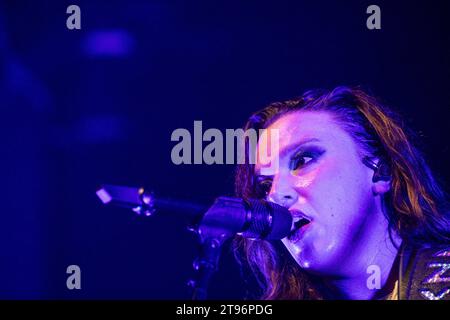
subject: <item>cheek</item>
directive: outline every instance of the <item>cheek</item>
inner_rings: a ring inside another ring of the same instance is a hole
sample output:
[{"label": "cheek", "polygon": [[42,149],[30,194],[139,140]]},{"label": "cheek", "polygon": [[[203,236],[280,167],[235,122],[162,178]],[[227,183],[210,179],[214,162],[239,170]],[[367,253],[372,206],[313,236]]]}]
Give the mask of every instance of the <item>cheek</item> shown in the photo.
[{"label": "cheek", "polygon": [[316,181],[318,175],[320,175],[320,169],[318,169],[316,170],[311,172],[307,174],[303,175],[296,180],[295,183],[294,187],[298,190],[306,189],[313,185],[314,181]]},{"label": "cheek", "polygon": [[320,268],[333,265],[347,256],[353,245],[361,228],[367,210],[365,205],[369,195],[368,191],[367,178],[363,171],[353,165],[342,166],[337,162],[328,162],[301,176],[295,183],[303,208],[308,208],[314,215],[314,222],[302,241],[296,244],[284,242],[285,245],[300,265],[305,268]]},{"label": "cheek", "polygon": [[307,202],[314,207],[318,205],[328,211],[334,207],[333,202],[337,201],[338,203],[343,201],[343,196],[345,193],[346,180],[336,167],[335,163],[331,161],[326,162],[321,164],[316,168],[307,173],[303,174],[296,179],[295,184],[296,190],[305,197]]},{"label": "cheek", "polygon": [[338,162],[328,161],[306,176],[302,181],[297,184],[300,186],[304,186],[306,191],[309,195],[312,206],[318,210],[318,214],[322,217],[332,221],[345,216],[355,214],[359,206],[360,201],[367,190],[366,175],[361,171],[359,167],[352,165],[342,165],[342,162]]},{"label": "cheek", "polygon": [[314,235],[315,240],[313,244],[316,250],[322,252],[328,252],[332,250],[340,243],[352,238],[351,234],[355,228],[360,222],[365,211],[364,206],[365,200],[368,196],[367,191],[367,186],[364,181],[365,177],[361,175],[358,169],[337,167],[334,163],[328,163],[307,175],[305,179],[297,184],[305,187],[305,201],[310,208],[314,211],[316,223]]},{"label": "cheek", "polygon": [[327,201],[326,205],[320,208],[324,210],[320,216],[314,245],[316,251],[330,254],[339,259],[346,255],[360,239],[362,234],[365,234],[370,227],[367,223],[370,209],[370,196],[366,193],[363,185],[357,183],[355,184],[350,184],[348,189],[337,187],[336,195],[330,194],[329,198],[322,201]]}]

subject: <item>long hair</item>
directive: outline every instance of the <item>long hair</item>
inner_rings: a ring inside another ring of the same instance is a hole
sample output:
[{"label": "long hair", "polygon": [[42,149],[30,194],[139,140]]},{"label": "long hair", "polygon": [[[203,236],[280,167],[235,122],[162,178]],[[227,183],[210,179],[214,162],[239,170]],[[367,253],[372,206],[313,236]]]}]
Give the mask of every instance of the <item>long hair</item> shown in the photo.
[{"label": "long hair", "polygon": [[[413,143],[414,135],[407,128],[398,115],[375,98],[357,87],[340,86],[330,91],[322,90],[312,90],[304,93],[301,97],[282,102],[276,102],[253,114],[245,125],[245,129],[264,129],[282,116],[295,111],[322,111],[330,113],[335,121],[353,138],[359,148],[360,156],[378,157],[386,163],[391,177],[391,190],[383,195],[382,201],[390,233],[394,232],[407,243],[414,245],[426,245],[450,243],[450,218],[446,195],[433,176],[422,155]],[[247,264],[263,290],[262,299],[320,299],[321,295],[315,287],[311,276],[305,273],[278,243],[261,240],[254,240],[237,237],[234,243],[238,260]],[[254,180],[254,165],[249,163],[249,149],[247,144],[245,164],[237,166],[235,180],[235,192],[238,197],[249,198],[264,198]]]}]

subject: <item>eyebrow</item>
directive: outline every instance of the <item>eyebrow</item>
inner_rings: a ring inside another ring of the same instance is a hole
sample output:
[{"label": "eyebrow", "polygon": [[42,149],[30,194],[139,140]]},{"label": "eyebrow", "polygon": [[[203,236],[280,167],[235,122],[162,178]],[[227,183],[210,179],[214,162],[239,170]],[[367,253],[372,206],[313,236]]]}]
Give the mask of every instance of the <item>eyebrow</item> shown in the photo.
[{"label": "eyebrow", "polygon": [[320,139],[315,138],[311,138],[309,139],[303,140],[289,145],[280,150],[279,157],[282,158],[286,156],[288,154],[299,148],[301,146],[308,143],[313,142],[320,142]]},{"label": "eyebrow", "polygon": [[[283,158],[284,157],[288,154],[296,150],[303,145],[306,144],[313,142],[320,142],[321,140],[317,138],[309,138],[311,139],[302,140],[298,142],[290,144],[282,149],[281,150],[279,154],[279,158]],[[260,174],[260,170],[257,170],[255,173],[256,175],[261,176]]]}]

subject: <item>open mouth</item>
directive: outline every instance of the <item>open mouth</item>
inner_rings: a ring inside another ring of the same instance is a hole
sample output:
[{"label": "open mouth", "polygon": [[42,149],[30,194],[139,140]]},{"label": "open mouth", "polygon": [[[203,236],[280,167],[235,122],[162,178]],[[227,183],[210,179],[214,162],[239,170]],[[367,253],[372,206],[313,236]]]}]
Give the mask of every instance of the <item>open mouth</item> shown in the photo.
[{"label": "open mouth", "polygon": [[301,217],[297,219],[294,218],[293,227],[287,238],[291,241],[294,242],[298,241],[300,238],[303,230],[305,226],[309,225],[311,222],[312,221],[308,219],[303,217]]}]

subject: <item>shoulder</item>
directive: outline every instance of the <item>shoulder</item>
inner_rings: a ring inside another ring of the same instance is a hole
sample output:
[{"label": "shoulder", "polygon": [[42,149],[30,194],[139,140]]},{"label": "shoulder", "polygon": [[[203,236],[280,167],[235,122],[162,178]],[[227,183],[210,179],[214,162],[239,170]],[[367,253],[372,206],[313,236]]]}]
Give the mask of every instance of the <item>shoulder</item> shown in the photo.
[{"label": "shoulder", "polygon": [[416,247],[418,246],[403,246],[401,250],[399,282],[399,299],[416,300],[450,300],[450,244],[445,245]]}]

